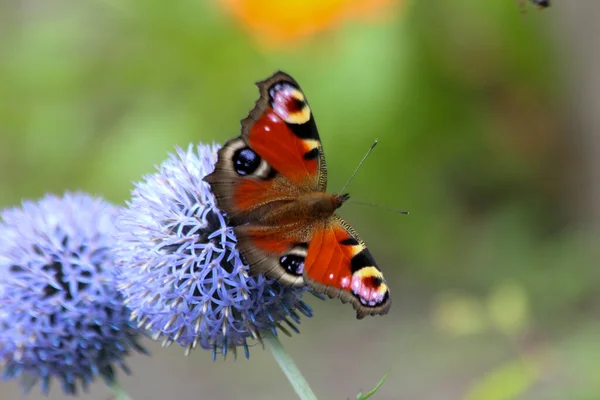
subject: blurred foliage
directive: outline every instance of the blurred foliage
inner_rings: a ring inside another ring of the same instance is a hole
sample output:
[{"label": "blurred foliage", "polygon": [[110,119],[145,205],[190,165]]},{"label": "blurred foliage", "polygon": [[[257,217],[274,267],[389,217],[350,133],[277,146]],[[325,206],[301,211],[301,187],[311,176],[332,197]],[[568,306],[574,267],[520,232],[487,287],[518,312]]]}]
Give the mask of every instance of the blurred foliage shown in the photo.
[{"label": "blurred foliage", "polygon": [[[565,102],[566,76],[550,21],[551,10],[521,14],[516,1],[503,0],[362,1],[304,2],[277,3],[277,9],[267,1],[186,1],[167,3],[155,0],[100,0],[81,2],[49,0],[5,2],[0,5],[0,202],[3,206],[65,189],[83,189],[122,204],[135,181],[153,169],[175,147],[198,141],[221,142],[239,134],[239,124],[258,96],[253,84],[281,68],[296,78],[306,92],[318,123],[330,170],[330,191],[339,190],[374,138],[381,143],[349,188],[354,199],[410,210],[409,217],[348,204],[342,211],[371,246],[395,293],[415,299],[415,313],[429,316],[430,328],[452,337],[498,335],[517,347],[542,346],[553,360],[587,352],[580,340],[598,303],[597,254],[593,241],[595,227],[587,226],[577,185],[581,174],[579,132],[573,131]],[[546,386],[538,384],[547,371],[518,353],[498,361],[499,369],[477,382],[464,399],[543,398]],[[584,399],[600,397],[600,364],[580,364],[575,356],[555,373],[565,377],[554,393],[570,393],[574,378]],[[395,306],[389,318],[401,319],[404,309]]]},{"label": "blurred foliage", "polygon": [[467,393],[465,400],[510,400],[516,398],[530,388],[539,377],[539,369],[534,360],[522,360],[518,359],[502,366],[479,382]]}]

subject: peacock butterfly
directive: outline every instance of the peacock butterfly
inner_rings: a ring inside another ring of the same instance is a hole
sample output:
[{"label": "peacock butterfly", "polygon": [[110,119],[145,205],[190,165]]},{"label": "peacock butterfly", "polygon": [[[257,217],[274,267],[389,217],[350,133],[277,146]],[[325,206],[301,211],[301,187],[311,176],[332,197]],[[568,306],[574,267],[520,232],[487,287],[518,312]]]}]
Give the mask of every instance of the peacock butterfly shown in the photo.
[{"label": "peacock butterfly", "polygon": [[[539,8],[539,9],[548,8],[550,7],[550,0],[529,0],[529,2],[533,4]],[[525,10],[525,0],[517,0],[519,1],[519,5],[523,13]]]},{"label": "peacock butterfly", "polygon": [[289,286],[310,286],[317,292],[352,303],[359,319],[369,315],[385,314],[390,310],[391,300],[387,284],[372,255],[352,227],[334,212],[349,198],[348,194],[326,194],[327,176],[325,158],[313,114],[303,93],[294,79],[282,72],[277,73],[258,84],[260,96],[247,118],[241,121],[242,135],[230,140],[219,150],[215,170],[203,179],[210,184],[218,206],[226,214],[238,240],[238,248],[253,274],[264,274]]},{"label": "peacock butterfly", "polygon": [[550,7],[550,0],[530,0],[531,4],[532,3],[540,8],[546,8]]}]

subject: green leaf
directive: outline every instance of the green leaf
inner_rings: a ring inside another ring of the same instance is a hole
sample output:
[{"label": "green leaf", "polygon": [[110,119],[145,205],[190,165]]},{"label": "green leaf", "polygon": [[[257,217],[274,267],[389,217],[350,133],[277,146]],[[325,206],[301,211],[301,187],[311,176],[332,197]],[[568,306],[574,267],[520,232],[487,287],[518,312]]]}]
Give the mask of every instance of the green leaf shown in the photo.
[{"label": "green leaf", "polygon": [[365,394],[359,393],[356,398],[356,400],[364,400],[368,399],[374,395],[381,387],[386,380],[389,374],[389,372],[387,372],[382,378],[376,386],[371,390]]}]

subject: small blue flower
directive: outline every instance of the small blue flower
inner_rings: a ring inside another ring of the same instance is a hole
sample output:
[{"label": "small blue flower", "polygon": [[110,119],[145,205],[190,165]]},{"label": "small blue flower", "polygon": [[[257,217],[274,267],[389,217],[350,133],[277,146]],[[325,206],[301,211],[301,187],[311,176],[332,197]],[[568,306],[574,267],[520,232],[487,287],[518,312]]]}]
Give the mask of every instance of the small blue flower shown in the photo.
[{"label": "small blue flower", "polygon": [[224,216],[217,207],[209,185],[201,180],[214,169],[218,147],[199,144],[195,150],[191,144],[186,151],[180,149],[163,162],[158,171],[135,185],[132,198],[118,220],[118,243],[117,257],[120,268],[120,287],[139,327],[149,332],[155,340],[163,337],[165,346],[175,342],[186,348],[186,355],[198,345],[213,352],[213,360],[219,352],[225,356],[228,350],[236,351],[241,345],[249,358],[247,338],[260,339],[261,332],[267,330],[276,334],[277,327],[287,332],[282,324],[297,332],[296,324],[301,321],[297,310],[310,318],[312,311],[301,299],[305,289],[288,288],[262,276],[250,276],[236,249],[236,239]]},{"label": "small blue flower", "polygon": [[118,209],[100,199],[83,194],[67,194],[63,197],[48,195],[38,202],[24,201],[21,207],[6,209],[0,213],[0,361],[3,379],[20,378],[26,392],[39,380],[43,392],[47,393],[52,377],[61,381],[63,391],[70,395],[76,394],[79,381],[85,390],[96,375],[100,375],[110,384],[114,378],[114,363],[129,372],[123,361],[131,348],[144,351],[137,343],[135,327],[129,321],[130,314],[123,305],[123,300],[116,287],[115,268],[112,255],[114,222]]}]

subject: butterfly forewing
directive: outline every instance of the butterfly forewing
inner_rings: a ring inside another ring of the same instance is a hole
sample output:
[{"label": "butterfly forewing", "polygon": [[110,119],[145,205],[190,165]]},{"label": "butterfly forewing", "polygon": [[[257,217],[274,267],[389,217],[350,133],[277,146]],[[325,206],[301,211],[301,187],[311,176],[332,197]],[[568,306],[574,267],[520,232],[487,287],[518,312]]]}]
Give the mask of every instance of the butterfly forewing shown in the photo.
[{"label": "butterfly forewing", "polygon": [[313,191],[325,191],[327,179],[326,163],[313,113],[304,94],[295,80],[283,72],[277,72],[271,77],[257,84],[259,88],[260,97],[246,119],[242,120],[242,136],[248,143],[269,165],[295,185],[308,188]]}]

